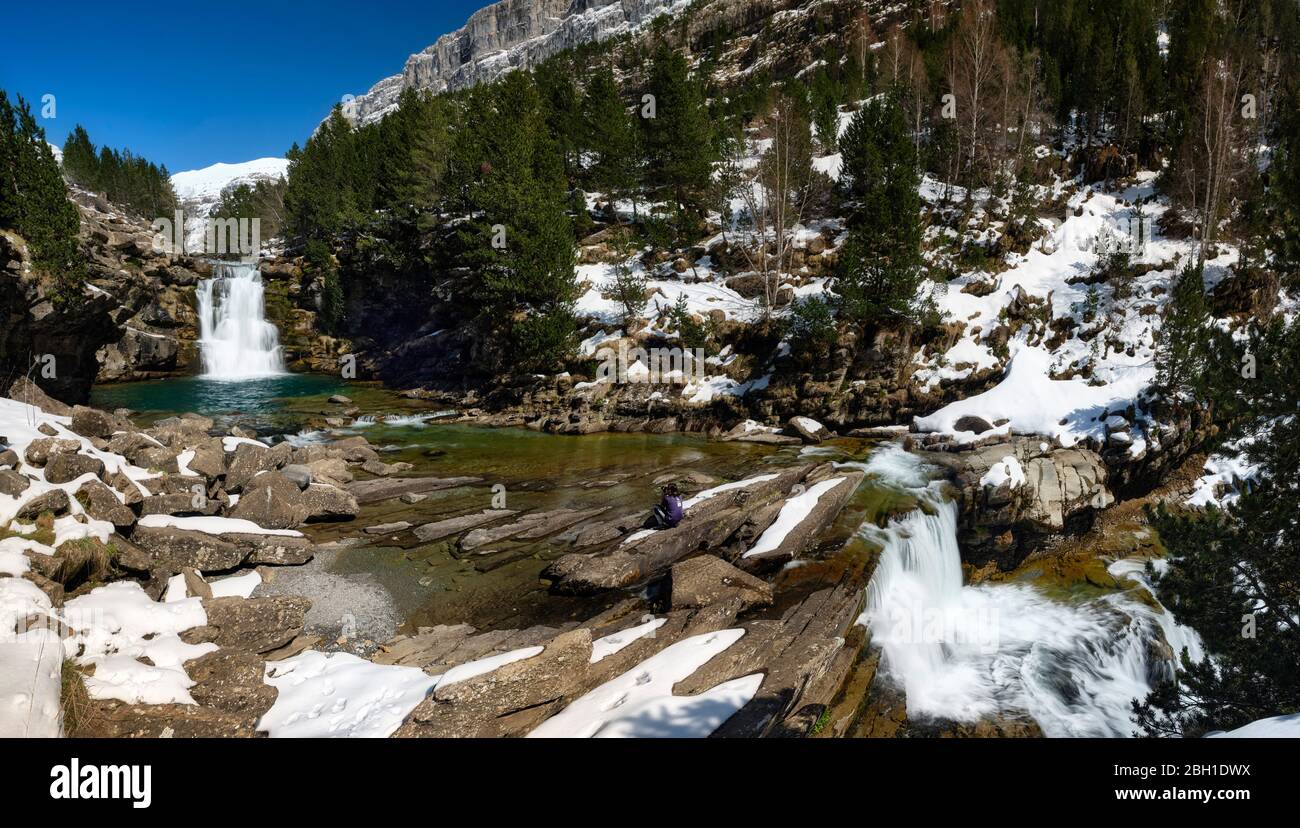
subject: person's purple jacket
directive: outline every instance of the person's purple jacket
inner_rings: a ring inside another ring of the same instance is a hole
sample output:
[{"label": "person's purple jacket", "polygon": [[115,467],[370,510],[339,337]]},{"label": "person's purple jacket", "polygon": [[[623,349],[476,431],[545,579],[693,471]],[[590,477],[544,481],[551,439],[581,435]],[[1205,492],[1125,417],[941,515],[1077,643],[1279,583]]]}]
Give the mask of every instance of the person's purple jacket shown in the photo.
[{"label": "person's purple jacket", "polygon": [[661,505],[666,515],[669,525],[673,527],[677,526],[683,516],[682,500],[680,496],[669,495],[665,494],[661,502]]}]

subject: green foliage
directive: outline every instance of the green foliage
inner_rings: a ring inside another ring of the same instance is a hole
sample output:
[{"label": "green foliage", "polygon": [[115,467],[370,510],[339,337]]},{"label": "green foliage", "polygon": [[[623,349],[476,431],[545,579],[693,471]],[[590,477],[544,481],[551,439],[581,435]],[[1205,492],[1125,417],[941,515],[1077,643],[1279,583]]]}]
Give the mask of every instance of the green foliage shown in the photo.
[{"label": "green foliage", "polygon": [[839,117],[838,107],[842,96],[842,92],[825,67],[820,67],[815,75],[810,90],[811,119],[819,143],[827,154],[835,152],[838,144],[837,134]]},{"label": "green foliage", "polygon": [[843,170],[841,176],[842,197],[848,210],[849,236],[841,250],[837,267],[836,289],[848,317],[860,323],[871,323],[888,316],[909,315],[921,276],[920,241],[921,237],[919,181],[915,150],[903,112],[893,96],[873,100],[856,114],[842,136]]},{"label": "green foliage", "polygon": [[711,333],[708,323],[698,321],[690,310],[684,293],[679,295],[675,303],[668,310],[669,316],[677,330],[682,343],[682,347],[688,349],[703,348],[707,346]]},{"label": "green foliage", "polygon": [[274,180],[259,180],[253,184],[241,183],[229,186],[222,192],[210,215],[215,218],[258,218],[260,222],[260,235],[264,238],[278,237],[283,232],[285,215],[284,198],[286,186],[285,178],[278,178]]},{"label": "green foliage", "polygon": [[785,321],[787,334],[790,338],[793,352],[808,358],[824,357],[838,341],[838,331],[831,303],[819,296],[813,296],[795,300]]},{"label": "green foliage", "polygon": [[140,216],[151,219],[157,217],[172,218],[178,202],[165,166],[155,164],[127,149],[118,150],[107,147],[96,149],[84,127],[77,125],[64,143],[64,171],[71,180],[85,188],[102,194],[110,201]]},{"label": "green foliage", "polygon": [[290,161],[288,185],[284,196],[290,232],[305,238],[327,239],[340,233],[347,224],[354,223],[360,218],[358,180],[361,155],[357,152],[358,141],[351,125],[343,115],[341,107],[336,105],[331,114],[301,150],[295,143],[287,155]]},{"label": "green foliage", "polygon": [[619,305],[623,314],[623,328],[625,332],[629,330],[631,322],[641,314],[647,302],[646,296],[647,282],[644,271],[636,271],[624,263],[615,264],[613,278],[603,288],[603,292]]},{"label": "green foliage", "polygon": [[654,97],[655,117],[640,119],[644,130],[649,185],[675,204],[680,225],[701,214],[707,202],[714,162],[718,159],[716,142],[705,101],[703,85],[699,79],[690,77],[686,60],[683,54],[662,45],[655,55],[650,70],[648,92]]},{"label": "green foliage", "polygon": [[321,328],[328,332],[337,333],[342,331],[344,307],[344,295],[339,271],[328,245],[320,239],[310,239],[304,248],[304,260],[309,270],[322,276],[323,285],[319,319]]},{"label": "green foliage", "polygon": [[1300,622],[1300,596],[1294,575],[1300,567],[1300,421],[1294,415],[1300,404],[1300,387],[1294,382],[1294,367],[1300,359],[1300,325],[1278,323],[1251,336],[1250,351],[1257,357],[1258,373],[1252,377],[1219,377],[1219,394],[1239,401],[1226,438],[1255,437],[1245,451],[1260,475],[1235,504],[1202,516],[1179,514],[1163,509],[1151,515],[1169,555],[1169,568],[1158,584],[1159,597],[1179,622],[1197,629],[1211,658],[1197,664],[1183,663],[1184,671],[1135,706],[1140,724],[1149,732],[1197,736],[1210,729],[1231,729],[1260,718],[1300,711]]},{"label": "green foliage", "polygon": [[1207,344],[1210,325],[1209,307],[1204,290],[1202,270],[1190,265],[1183,270],[1174,286],[1158,336],[1156,353],[1157,387],[1167,395],[1189,397],[1203,396],[1208,389],[1205,384],[1209,367],[1213,357]]},{"label": "green foliage", "polygon": [[632,114],[626,108],[611,70],[605,69],[596,72],[589,81],[582,103],[583,145],[592,156],[592,160],[584,175],[589,186],[613,199],[632,197],[635,211],[636,195],[642,174],[641,161],[640,132]]},{"label": "green foliage", "polygon": [[37,125],[27,102],[19,96],[16,106],[11,104],[6,93],[0,89],[0,226],[17,231],[28,243],[35,268],[52,278],[51,299],[63,305],[79,300],[85,276],[85,263],[76,244],[81,222],[77,209],[69,200],[60,170],[41,128]]}]

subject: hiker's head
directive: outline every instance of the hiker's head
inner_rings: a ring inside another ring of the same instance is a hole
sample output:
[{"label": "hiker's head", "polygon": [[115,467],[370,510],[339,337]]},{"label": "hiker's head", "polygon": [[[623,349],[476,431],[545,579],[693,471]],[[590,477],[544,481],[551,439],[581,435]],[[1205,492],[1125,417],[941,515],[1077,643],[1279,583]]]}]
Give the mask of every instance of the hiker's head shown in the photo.
[{"label": "hiker's head", "polygon": [[663,487],[663,494],[666,496],[670,496],[674,497],[679,496],[679,491],[676,483],[669,483]]}]

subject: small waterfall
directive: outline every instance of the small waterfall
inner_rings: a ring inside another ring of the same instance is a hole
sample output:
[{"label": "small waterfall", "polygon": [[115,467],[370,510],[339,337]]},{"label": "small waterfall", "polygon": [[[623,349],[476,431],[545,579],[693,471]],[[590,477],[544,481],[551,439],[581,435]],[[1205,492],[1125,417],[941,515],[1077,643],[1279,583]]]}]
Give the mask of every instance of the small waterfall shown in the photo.
[{"label": "small waterfall", "polygon": [[[868,524],[861,531],[884,546],[868,589],[867,606],[861,619],[871,630],[872,642],[883,649],[885,671],[904,688],[909,715],[971,722],[987,717],[1030,715],[1048,736],[1132,736],[1131,699],[1143,699],[1157,680],[1172,675],[1166,642],[1177,652],[1186,645],[1193,660],[1203,657],[1196,633],[1179,625],[1155,602],[1153,607],[1124,591],[1074,603],[1054,600],[1032,586],[1013,584],[963,585],[957,534],[957,507],[934,485],[917,486],[920,461],[894,447],[876,453],[865,468],[918,496],[924,505],[881,529]],[[1113,575],[1134,577],[1142,565],[1123,560],[1111,566]]]},{"label": "small waterfall", "polygon": [[214,278],[202,281],[197,291],[200,331],[199,343],[203,367],[202,376],[217,379],[236,379],[272,376],[285,373],[278,333],[274,325],[266,320],[264,309],[264,289],[260,272],[255,264],[229,263],[215,263]]}]

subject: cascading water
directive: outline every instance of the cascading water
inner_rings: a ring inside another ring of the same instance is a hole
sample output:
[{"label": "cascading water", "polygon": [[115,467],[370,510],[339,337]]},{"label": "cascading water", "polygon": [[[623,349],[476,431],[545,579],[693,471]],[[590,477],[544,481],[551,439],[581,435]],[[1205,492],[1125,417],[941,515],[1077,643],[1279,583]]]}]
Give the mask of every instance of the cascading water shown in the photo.
[{"label": "cascading water", "polygon": [[[883,545],[882,555],[868,587],[867,606],[861,620],[871,628],[872,641],[883,649],[885,672],[904,688],[909,715],[970,722],[989,717],[1031,716],[1048,736],[1132,736],[1131,700],[1145,698],[1155,681],[1173,674],[1168,650],[1176,654],[1185,646],[1194,661],[1203,657],[1198,636],[1189,629],[1178,626],[1158,603],[1141,602],[1125,591],[1073,604],[1054,600],[1034,587],[1012,583],[963,586],[957,535],[957,506],[943,496],[938,484],[927,484],[921,462],[895,445],[876,452],[866,465],[867,471],[916,495],[924,505],[881,529],[869,524],[860,531]],[[1133,577],[1147,589],[1140,562],[1129,560],[1115,562],[1110,571],[1118,577]]]},{"label": "cascading water", "polygon": [[266,320],[264,310],[264,289],[260,272],[256,265],[237,263],[215,263],[214,278],[200,282],[197,294],[200,323],[200,347],[204,377],[218,379],[239,379],[273,376],[285,373],[278,333],[274,325]]}]

